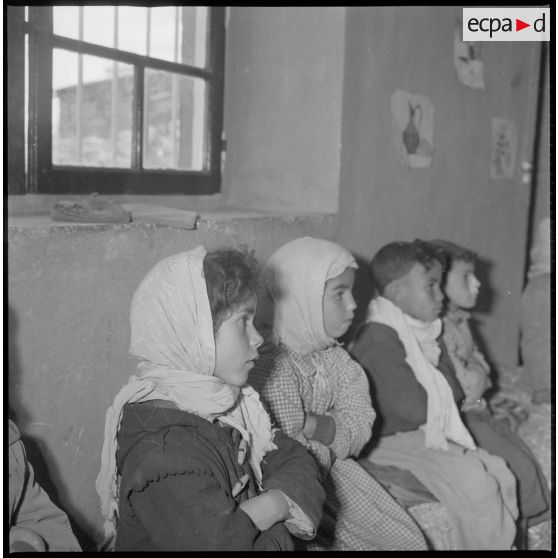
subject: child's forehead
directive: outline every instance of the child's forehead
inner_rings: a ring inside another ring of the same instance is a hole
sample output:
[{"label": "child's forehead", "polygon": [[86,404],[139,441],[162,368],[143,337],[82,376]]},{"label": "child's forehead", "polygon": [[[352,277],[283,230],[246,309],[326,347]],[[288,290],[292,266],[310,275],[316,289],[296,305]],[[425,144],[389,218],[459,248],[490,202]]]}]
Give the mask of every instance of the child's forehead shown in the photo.
[{"label": "child's forehead", "polygon": [[416,262],[409,271],[408,276],[409,280],[424,280],[432,278],[440,278],[442,273],[442,265],[437,259],[433,259],[426,265],[420,262]]},{"label": "child's forehead", "polygon": [[244,313],[246,312],[251,313],[255,313],[257,308],[257,297],[254,292],[249,298],[235,306],[231,309],[232,314]]},{"label": "child's forehead", "polygon": [[457,259],[452,262],[451,271],[474,271],[475,267],[475,262],[470,260]]},{"label": "child's forehead", "polygon": [[345,267],[343,271],[339,274],[326,280],[326,287],[332,288],[346,286],[351,287],[354,281],[355,275],[355,269],[351,267]]}]

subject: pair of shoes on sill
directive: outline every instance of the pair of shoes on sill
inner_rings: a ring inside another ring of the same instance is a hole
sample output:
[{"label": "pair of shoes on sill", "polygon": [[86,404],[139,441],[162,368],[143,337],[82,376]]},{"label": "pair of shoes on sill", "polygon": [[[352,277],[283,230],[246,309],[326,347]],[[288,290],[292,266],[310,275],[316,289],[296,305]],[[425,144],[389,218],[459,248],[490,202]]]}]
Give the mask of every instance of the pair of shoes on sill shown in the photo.
[{"label": "pair of shoes on sill", "polygon": [[130,223],[132,219],[131,213],[120,206],[119,204],[109,200],[93,195],[82,201],[61,200],[54,203],[51,209],[51,219],[57,221],[85,223]]}]

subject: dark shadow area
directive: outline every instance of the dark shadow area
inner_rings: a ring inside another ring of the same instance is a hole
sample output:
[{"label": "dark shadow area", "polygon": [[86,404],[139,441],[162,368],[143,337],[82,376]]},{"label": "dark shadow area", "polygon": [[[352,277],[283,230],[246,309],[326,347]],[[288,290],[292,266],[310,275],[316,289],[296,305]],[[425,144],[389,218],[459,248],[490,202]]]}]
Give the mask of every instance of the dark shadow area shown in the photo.
[{"label": "dark shadow area", "polygon": [[481,258],[478,258],[475,263],[475,273],[481,284],[480,291],[474,311],[475,313],[488,314],[492,309],[496,295],[495,291],[492,286],[490,276],[493,264],[489,261]]},{"label": "dark shadow area", "polygon": [[353,341],[358,330],[365,322],[368,306],[374,294],[374,287],[370,273],[369,262],[360,257],[355,256],[359,267],[356,271],[355,276],[355,280],[353,288],[353,296],[357,305],[353,321],[350,327],[343,337],[338,340],[346,347]]},{"label": "dark shadow area", "polygon": [[469,323],[474,341],[485,358],[491,369],[490,378],[492,382],[492,386],[485,395],[489,398],[498,388],[498,381],[499,373],[490,349],[485,340],[480,333],[479,323],[482,322],[478,315],[488,314],[490,313],[496,299],[499,295],[492,286],[491,281],[491,274],[492,262],[478,257],[475,263],[475,273],[481,284],[479,294],[475,308],[471,312],[471,318]]},{"label": "dark shadow area", "polygon": [[8,374],[3,376],[8,388],[8,412],[9,418],[15,422],[18,426],[27,423],[30,419],[28,414],[21,404],[18,397],[18,389],[21,382],[21,367],[19,359],[19,349],[17,343],[17,338],[19,323],[17,316],[10,304],[8,302],[8,307],[7,316],[8,316],[6,332],[7,332],[8,350],[4,352],[4,369],[8,370]]},{"label": "dark shadow area", "polygon": [[[77,510],[69,509],[61,503],[61,494],[66,490],[54,465],[49,468],[46,457],[48,458],[48,449],[42,446],[41,440],[24,433],[25,426],[31,421],[31,417],[20,401],[21,378],[22,372],[17,341],[18,335],[19,320],[12,307],[8,304],[8,351],[4,353],[4,363],[8,372],[7,376],[9,405],[9,417],[16,425],[20,431],[21,439],[25,447],[27,458],[33,468],[36,480],[48,495],[52,502],[67,514],[74,534],[83,550],[95,550],[96,544],[79,525],[78,520],[85,524],[85,520]],[[63,487],[60,491],[59,487]]]}]

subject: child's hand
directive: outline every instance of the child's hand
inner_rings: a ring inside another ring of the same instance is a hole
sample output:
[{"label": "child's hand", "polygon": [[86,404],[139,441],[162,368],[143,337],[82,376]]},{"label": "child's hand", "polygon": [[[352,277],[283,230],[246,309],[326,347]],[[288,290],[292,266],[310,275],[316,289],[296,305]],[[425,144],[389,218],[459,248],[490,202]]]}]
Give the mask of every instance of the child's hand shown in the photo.
[{"label": "child's hand", "polygon": [[283,494],[279,490],[273,489],[242,502],[239,506],[250,518],[255,526],[261,531],[265,531],[272,527],[275,523],[286,520],[289,516],[289,506],[287,501]]},{"label": "child's hand", "polygon": [[304,424],[303,431],[304,436],[308,439],[312,439],[312,437],[316,429],[318,421],[315,415],[310,414],[306,416]]},{"label": "child's hand", "polygon": [[483,394],[486,389],[486,382],[487,378],[485,374],[481,371],[475,370],[470,370],[466,383],[465,390],[467,396],[467,400],[472,401],[476,401],[482,398]]}]

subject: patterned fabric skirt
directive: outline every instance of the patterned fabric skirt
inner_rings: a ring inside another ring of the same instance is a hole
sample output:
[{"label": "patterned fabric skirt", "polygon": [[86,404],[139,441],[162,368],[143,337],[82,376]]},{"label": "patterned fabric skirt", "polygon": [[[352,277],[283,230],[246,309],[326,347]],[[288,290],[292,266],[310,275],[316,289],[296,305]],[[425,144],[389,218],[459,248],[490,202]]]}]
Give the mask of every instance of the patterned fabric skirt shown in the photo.
[{"label": "patterned fabric skirt", "polygon": [[402,506],[393,499],[378,482],[363,469],[355,460],[349,458],[342,460],[336,460],[324,482],[326,493],[323,518],[316,539],[308,542],[296,541],[300,550],[427,550],[428,546],[423,535],[413,519]]},{"label": "patterned fabric skirt", "polygon": [[450,442],[447,451],[424,448],[424,434],[420,431],[411,431],[381,438],[378,444],[368,456],[369,460],[380,465],[391,465],[410,471],[446,508],[453,525],[454,548],[462,550],[511,550],[516,532],[515,522],[518,516],[515,478],[502,458],[490,454],[480,448],[475,451],[470,451]]}]

